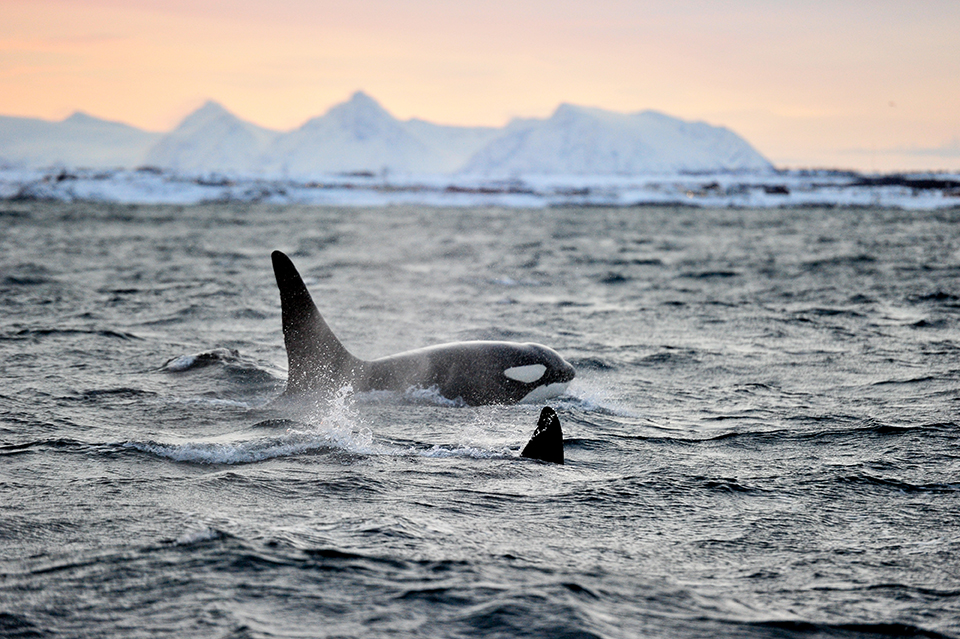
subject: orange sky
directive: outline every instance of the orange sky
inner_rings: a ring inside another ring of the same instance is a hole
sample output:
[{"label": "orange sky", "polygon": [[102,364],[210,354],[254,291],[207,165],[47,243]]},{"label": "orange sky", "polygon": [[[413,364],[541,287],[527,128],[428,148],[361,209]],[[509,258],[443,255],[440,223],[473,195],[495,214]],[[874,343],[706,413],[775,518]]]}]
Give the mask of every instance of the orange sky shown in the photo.
[{"label": "orange sky", "polygon": [[399,118],[420,117],[441,123],[501,125],[514,116],[548,116],[561,101],[627,112],[650,109],[730,127],[781,168],[820,166],[874,170],[960,169],[960,3],[955,0],[729,0],[403,0],[0,0],[0,114],[61,119],[76,110],[154,130],[167,130],[207,99],[215,99],[240,117],[271,128],[292,129],[362,88]]}]

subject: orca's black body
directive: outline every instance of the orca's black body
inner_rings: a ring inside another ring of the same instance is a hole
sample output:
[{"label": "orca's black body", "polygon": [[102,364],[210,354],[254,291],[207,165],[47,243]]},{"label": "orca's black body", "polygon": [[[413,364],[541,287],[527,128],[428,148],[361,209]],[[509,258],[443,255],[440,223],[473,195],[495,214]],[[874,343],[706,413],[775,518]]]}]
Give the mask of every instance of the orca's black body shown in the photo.
[{"label": "orca's black body", "polygon": [[505,404],[549,398],[561,394],[575,374],[573,367],[552,349],[538,344],[488,341],[473,341],[444,344],[410,351],[374,360],[362,360],[352,355],[335,336],[320,314],[295,266],[285,254],[274,250],[272,260],[281,300],[283,332],[288,359],[288,379],[285,395],[323,394],[331,395],[344,386],[350,384],[354,391],[388,390],[402,393],[411,388],[436,388],[443,397],[471,405]]}]

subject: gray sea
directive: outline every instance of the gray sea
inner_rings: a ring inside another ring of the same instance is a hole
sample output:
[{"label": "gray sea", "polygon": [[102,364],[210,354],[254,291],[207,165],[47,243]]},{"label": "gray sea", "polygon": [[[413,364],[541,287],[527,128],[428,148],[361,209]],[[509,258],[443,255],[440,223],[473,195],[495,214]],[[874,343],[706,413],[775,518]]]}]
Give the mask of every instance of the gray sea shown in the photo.
[{"label": "gray sea", "polygon": [[[179,206],[25,202],[0,202],[0,636],[15,637],[960,637],[960,212],[857,208],[747,209],[326,207],[229,204]],[[565,395],[547,402],[559,412],[566,439],[565,466],[519,458],[543,405],[464,407],[424,388],[396,394],[343,392],[294,417],[270,401],[284,389],[286,362],[270,251],[290,254],[331,327],[356,356],[371,358],[441,342],[474,339],[533,341],[551,346],[575,366],[578,374]]]}]

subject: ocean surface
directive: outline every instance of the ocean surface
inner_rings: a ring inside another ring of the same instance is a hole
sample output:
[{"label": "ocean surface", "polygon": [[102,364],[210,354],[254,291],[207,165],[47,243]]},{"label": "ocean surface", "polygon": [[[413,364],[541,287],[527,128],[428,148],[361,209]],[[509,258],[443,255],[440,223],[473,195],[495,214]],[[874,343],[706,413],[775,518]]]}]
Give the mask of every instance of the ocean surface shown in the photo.
[{"label": "ocean surface", "polygon": [[[328,207],[233,204],[182,206],[7,201],[0,211],[0,637],[24,637],[960,637],[960,211],[862,208],[722,209],[673,207],[555,208]],[[434,392],[341,394],[293,416],[271,402],[284,388],[286,362],[270,251],[290,254],[331,327],[354,354],[367,359],[449,340],[494,339],[541,342],[559,351],[578,371],[566,395],[547,402],[559,412],[566,439],[565,466],[518,458],[543,404],[471,408],[444,400]]]}]

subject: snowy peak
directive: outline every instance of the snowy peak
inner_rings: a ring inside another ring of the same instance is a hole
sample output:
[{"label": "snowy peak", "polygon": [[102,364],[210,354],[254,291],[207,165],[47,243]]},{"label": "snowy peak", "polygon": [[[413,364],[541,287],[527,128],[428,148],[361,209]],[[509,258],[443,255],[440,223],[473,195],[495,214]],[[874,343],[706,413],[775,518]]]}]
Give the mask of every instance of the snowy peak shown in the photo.
[{"label": "snowy peak", "polygon": [[177,129],[195,128],[209,122],[213,122],[224,119],[230,119],[239,120],[235,116],[220,104],[212,100],[208,100],[199,108],[190,114],[178,125]]},{"label": "snowy peak", "polygon": [[328,112],[326,116],[346,126],[353,124],[361,124],[369,122],[396,122],[395,118],[375,100],[361,91],[353,93],[349,100],[333,107]]},{"label": "snowy peak", "polygon": [[251,132],[274,133],[264,128],[242,120],[215,101],[208,101],[199,108],[184,118],[181,122],[169,135],[176,135],[180,136],[197,134],[212,128],[223,130],[243,130]]},{"label": "snowy peak", "polygon": [[402,124],[388,112],[377,102],[359,90],[346,102],[334,106],[324,115],[309,121],[301,127],[301,131],[322,131],[361,143],[378,139],[402,138],[404,134]]},{"label": "snowy peak", "polygon": [[242,120],[214,101],[207,101],[204,105],[186,117],[177,128],[165,136],[150,150],[145,159],[147,164],[194,173],[215,172],[247,173],[255,170],[257,161],[265,149],[276,137],[277,133]]},{"label": "snowy peak", "polygon": [[362,92],[357,92],[346,102],[335,106],[322,116],[310,120],[298,129],[279,137],[264,155],[263,165],[265,173],[296,177],[307,177],[321,173],[394,171],[406,173],[451,172],[455,167],[443,166],[436,153],[403,122],[396,119],[374,100]]},{"label": "snowy peak", "polygon": [[766,171],[774,168],[745,141],[726,129],[699,122],[689,122],[653,111],[625,114],[589,107],[562,103],[548,119],[518,121],[508,126],[504,134],[474,156],[464,167],[463,172],[494,176],[533,174],[597,174],[626,175],[648,173],[756,170]]},{"label": "snowy peak", "polygon": [[126,124],[97,118],[78,110],[58,124],[62,130],[75,134],[95,136],[100,134],[117,138],[129,138],[142,139],[146,136],[157,136],[157,134],[151,134]]}]

